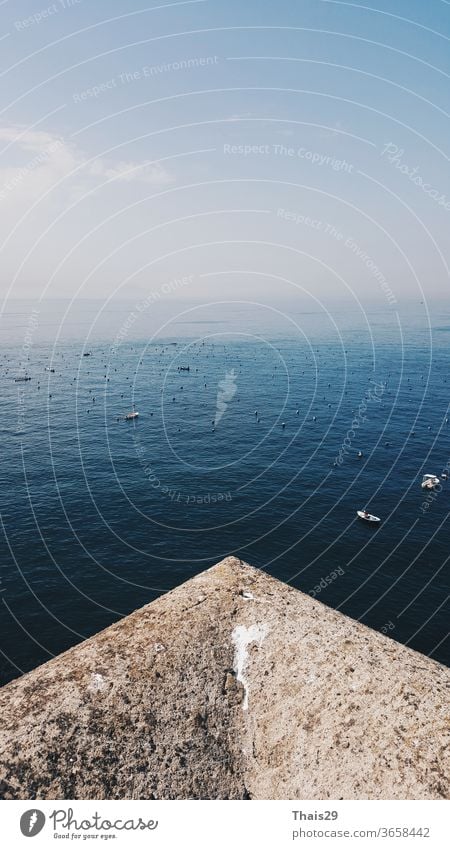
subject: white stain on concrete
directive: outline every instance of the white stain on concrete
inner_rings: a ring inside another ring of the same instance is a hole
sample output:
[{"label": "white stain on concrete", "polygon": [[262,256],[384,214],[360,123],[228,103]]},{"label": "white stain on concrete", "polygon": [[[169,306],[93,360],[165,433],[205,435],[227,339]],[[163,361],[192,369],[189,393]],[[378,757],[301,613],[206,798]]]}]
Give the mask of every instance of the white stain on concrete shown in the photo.
[{"label": "white stain on concrete", "polygon": [[235,653],[233,667],[237,679],[243,686],[244,690],[243,711],[248,710],[249,686],[249,682],[245,675],[245,670],[248,659],[248,647],[251,643],[255,642],[261,645],[269,630],[266,624],[262,624],[255,624],[249,627],[242,625],[236,626],[232,633],[232,641],[235,648]]},{"label": "white stain on concrete", "polygon": [[104,690],[106,686],[105,680],[101,674],[97,673],[93,673],[90,680],[89,689],[96,692]]}]

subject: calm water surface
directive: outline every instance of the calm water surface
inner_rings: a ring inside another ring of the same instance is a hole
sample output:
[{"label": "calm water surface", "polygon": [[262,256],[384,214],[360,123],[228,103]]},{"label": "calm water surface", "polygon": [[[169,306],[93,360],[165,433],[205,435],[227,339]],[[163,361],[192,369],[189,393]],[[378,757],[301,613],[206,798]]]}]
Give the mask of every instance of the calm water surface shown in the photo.
[{"label": "calm water surface", "polygon": [[[448,412],[450,313],[440,310],[428,320],[423,304],[403,311],[333,312],[332,317],[292,305],[288,309],[236,304],[166,308],[123,303],[105,308],[94,301],[71,308],[62,303],[51,305],[10,304],[1,321],[2,496],[0,669],[2,683],[43,662],[232,553],[307,592],[315,592],[319,600],[439,661],[448,663],[449,534],[450,484],[445,483],[426,509],[420,483],[423,472],[440,474],[450,459]],[[376,530],[355,519],[355,510],[367,507],[384,521]],[[350,448],[341,465],[334,465],[345,437]],[[365,398],[367,406],[352,435],[352,422]],[[141,414],[136,422],[123,421],[133,406]],[[30,376],[30,381],[15,383],[17,376]]]}]

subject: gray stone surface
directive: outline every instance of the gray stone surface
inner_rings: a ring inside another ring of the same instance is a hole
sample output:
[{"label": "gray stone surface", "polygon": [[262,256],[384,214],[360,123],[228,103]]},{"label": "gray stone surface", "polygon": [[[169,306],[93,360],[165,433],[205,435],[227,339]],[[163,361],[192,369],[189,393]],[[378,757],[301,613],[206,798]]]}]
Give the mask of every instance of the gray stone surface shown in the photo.
[{"label": "gray stone surface", "polygon": [[2,798],[81,799],[143,798],[320,799],[384,798],[439,799],[449,796],[450,670],[353,621],[232,557],[228,559],[60,656],[1,689],[0,778]]}]

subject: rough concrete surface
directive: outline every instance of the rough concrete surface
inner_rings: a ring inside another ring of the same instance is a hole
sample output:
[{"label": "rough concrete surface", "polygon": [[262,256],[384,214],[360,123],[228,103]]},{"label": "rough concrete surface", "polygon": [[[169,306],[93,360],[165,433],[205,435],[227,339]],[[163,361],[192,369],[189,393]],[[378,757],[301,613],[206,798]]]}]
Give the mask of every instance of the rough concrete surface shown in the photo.
[{"label": "rough concrete surface", "polygon": [[2,798],[81,799],[186,799],[329,799],[440,799],[449,797],[450,671],[234,558],[229,558],[60,656],[4,687],[0,692],[0,789]]}]

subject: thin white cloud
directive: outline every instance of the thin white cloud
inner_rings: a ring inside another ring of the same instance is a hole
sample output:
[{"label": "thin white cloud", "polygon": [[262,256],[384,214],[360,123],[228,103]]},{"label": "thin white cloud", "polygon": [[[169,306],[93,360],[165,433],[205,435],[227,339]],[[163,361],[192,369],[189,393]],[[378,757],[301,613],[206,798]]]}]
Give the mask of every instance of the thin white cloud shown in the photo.
[{"label": "thin white cloud", "polygon": [[109,160],[99,158],[92,163],[87,171],[93,176],[103,177],[108,180],[113,179],[120,181],[129,182],[133,181],[156,185],[162,185],[174,182],[172,175],[167,172],[167,170],[157,163],[148,162],[138,163],[128,161],[124,161],[113,163]]},{"label": "thin white cloud", "polygon": [[91,161],[85,152],[55,134],[41,131],[29,130],[16,126],[0,127],[0,142],[7,142],[0,156],[0,201],[7,202],[8,208],[12,210],[30,203],[53,187],[59,185],[58,192],[72,197],[107,181],[115,181],[119,184],[135,182],[143,184],[162,185],[174,182],[174,177],[161,164],[149,162],[119,161],[106,157],[98,157]]}]

